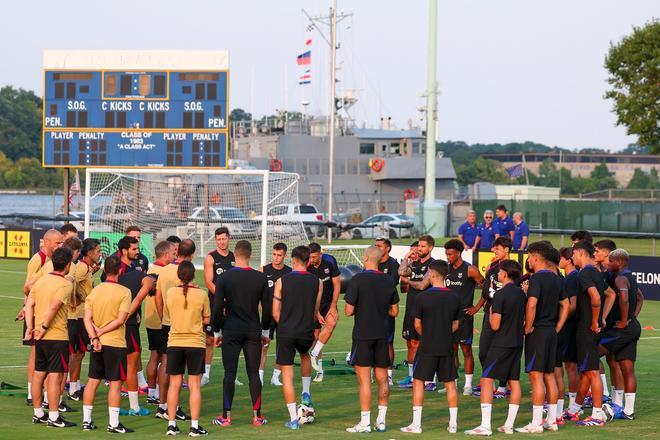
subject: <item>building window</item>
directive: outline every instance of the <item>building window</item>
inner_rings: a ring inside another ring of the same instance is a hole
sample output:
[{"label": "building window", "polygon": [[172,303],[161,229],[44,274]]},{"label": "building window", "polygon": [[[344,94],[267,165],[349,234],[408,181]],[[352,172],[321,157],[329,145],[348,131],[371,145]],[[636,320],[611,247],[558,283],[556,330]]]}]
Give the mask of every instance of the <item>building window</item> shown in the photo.
[{"label": "building window", "polygon": [[392,143],[390,146],[389,150],[389,154],[393,156],[397,156],[400,155],[400,143]]},{"label": "building window", "polygon": [[421,153],[420,152],[420,144],[416,142],[415,141],[412,145],[412,153],[413,155]]},{"label": "building window", "polygon": [[375,144],[373,143],[360,143],[360,154],[370,155],[374,155],[375,149]]}]

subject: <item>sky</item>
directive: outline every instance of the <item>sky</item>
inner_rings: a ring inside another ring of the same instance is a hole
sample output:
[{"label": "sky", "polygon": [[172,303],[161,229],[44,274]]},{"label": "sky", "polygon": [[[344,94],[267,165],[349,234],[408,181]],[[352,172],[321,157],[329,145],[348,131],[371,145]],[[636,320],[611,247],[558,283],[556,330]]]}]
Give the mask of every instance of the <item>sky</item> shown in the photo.
[{"label": "sky", "polygon": [[[438,0],[438,112],[439,139],[475,143],[501,143],[530,141],[569,148],[600,148],[617,151],[636,140],[617,125],[611,102],[602,98],[608,87],[604,59],[610,45],[660,13],[658,0]],[[228,50],[230,55],[230,108],[243,108],[259,117],[279,109],[302,111],[302,101],[309,101],[308,114],[328,113],[329,46],[314,28],[309,31],[303,8],[313,17],[329,13],[331,0],[185,0],[114,0],[110,2],[64,1],[56,2],[2,2],[0,36],[0,86],[11,85],[42,93],[42,54],[44,49],[174,49]],[[338,95],[353,91],[359,102],[349,112],[359,126],[377,127],[381,117],[391,117],[396,128],[420,124],[420,111],[427,82],[428,8],[427,0],[339,0],[338,11],[350,14],[339,23]],[[304,51],[306,39],[312,39],[311,85],[298,86],[298,79],[307,69],[296,65],[295,56]]]}]

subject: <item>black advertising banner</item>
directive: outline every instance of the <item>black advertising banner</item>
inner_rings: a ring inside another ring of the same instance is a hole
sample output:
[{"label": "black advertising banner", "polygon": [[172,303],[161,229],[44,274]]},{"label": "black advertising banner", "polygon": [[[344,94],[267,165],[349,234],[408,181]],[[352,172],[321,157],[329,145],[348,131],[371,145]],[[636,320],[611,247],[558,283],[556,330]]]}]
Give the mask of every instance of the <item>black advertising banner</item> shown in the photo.
[{"label": "black advertising banner", "polygon": [[639,287],[643,294],[645,299],[652,300],[660,300],[660,257],[642,256],[630,256],[629,268],[635,276]]}]

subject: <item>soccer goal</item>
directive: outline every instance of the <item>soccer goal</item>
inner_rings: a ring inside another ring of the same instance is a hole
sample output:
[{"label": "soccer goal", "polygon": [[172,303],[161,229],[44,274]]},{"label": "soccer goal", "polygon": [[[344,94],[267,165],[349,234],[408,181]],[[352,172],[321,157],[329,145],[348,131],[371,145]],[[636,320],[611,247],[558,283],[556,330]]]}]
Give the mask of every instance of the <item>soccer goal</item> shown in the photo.
[{"label": "soccer goal", "polygon": [[338,245],[324,245],[322,248],[323,252],[332,255],[336,260],[339,266],[343,266],[356,265],[362,267],[363,263],[363,254],[365,249],[369,247],[369,245],[344,245],[346,246]]},{"label": "soccer goal", "polygon": [[277,241],[285,242],[290,248],[308,242],[302,221],[282,215],[282,206],[299,203],[298,194],[299,175],[294,173],[271,172],[266,170],[151,169],[87,168],[85,183],[85,236],[100,239],[105,256],[115,251],[117,243],[129,225],[137,225],[142,229],[141,251],[153,261],[153,250],[156,243],[172,235],[194,240],[197,247],[195,265],[201,265],[205,255],[215,248],[214,231],[219,227],[228,227],[233,243],[238,239],[247,239],[253,243],[253,263],[266,264],[270,248]]}]

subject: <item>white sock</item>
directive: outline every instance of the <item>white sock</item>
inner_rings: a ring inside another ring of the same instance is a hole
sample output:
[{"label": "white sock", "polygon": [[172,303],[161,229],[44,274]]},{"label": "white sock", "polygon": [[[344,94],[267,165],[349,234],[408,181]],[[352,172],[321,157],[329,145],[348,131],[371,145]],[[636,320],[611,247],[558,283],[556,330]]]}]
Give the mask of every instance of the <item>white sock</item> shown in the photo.
[{"label": "white sock", "polygon": [[323,360],[319,358],[317,362],[318,372],[322,374],[323,374]]},{"label": "white sock", "polygon": [[295,421],[298,419],[296,407],[296,403],[295,402],[286,405],[289,413],[290,419],[291,422]]},{"label": "white sock", "polygon": [[465,374],[465,383],[464,388],[472,388],[472,386],[473,374]]},{"label": "white sock", "polygon": [[154,388],[148,388],[148,397],[155,397],[156,391],[156,389]]},{"label": "white sock", "polygon": [[614,404],[621,406],[623,406],[623,404],[624,390],[616,390],[616,388],[613,392],[613,400]]},{"label": "white sock", "polygon": [[556,423],[557,417],[557,409],[558,405],[556,404],[548,404],[548,408],[547,419],[549,424],[553,424]]},{"label": "white sock", "polygon": [[120,408],[118,407],[110,407],[108,408],[109,414],[109,426],[114,427],[118,426],[119,422],[119,416]]},{"label": "white sock", "polygon": [[387,412],[388,406],[378,405],[378,409],[377,424],[384,423],[385,425]]},{"label": "white sock", "polygon": [[573,392],[569,392],[569,407],[570,409],[571,405],[574,405],[575,403],[577,393]]},{"label": "white sock", "polygon": [[624,412],[625,414],[630,415],[634,414],[634,407],[635,403],[636,393],[625,393],[625,401]]},{"label": "white sock", "polygon": [[413,364],[410,364],[409,362],[408,369],[408,376],[411,377],[413,376]]},{"label": "white sock", "polygon": [[582,406],[576,403],[574,399],[573,402],[569,404],[569,408],[568,409],[569,413],[574,414],[575,414],[581,410],[582,408]]},{"label": "white sock", "polygon": [[504,425],[508,427],[513,427],[515,423],[515,419],[516,419],[519,408],[519,404],[509,404],[508,411],[508,415]]},{"label": "white sock", "polygon": [[176,427],[176,420],[168,420],[168,426],[172,426]]},{"label": "white sock", "polygon": [[159,386],[160,385],[156,384],[154,397],[159,399],[160,397],[159,390]]},{"label": "white sock", "polygon": [[63,401],[63,395],[60,395],[59,402],[60,405]]},{"label": "white sock", "polygon": [[82,389],[81,382],[82,381],[78,380],[76,381],[77,389]]},{"label": "white sock", "polygon": [[592,415],[591,417],[596,419],[603,420],[604,420],[604,414],[602,409],[600,408],[593,407],[592,410]]},{"label": "white sock", "polygon": [[263,369],[259,369],[258,372],[261,383],[263,384],[264,372],[264,370]]},{"label": "white sock", "polygon": [[138,386],[141,388],[147,387],[149,385],[148,384],[144,375],[144,374],[143,370],[139,370],[137,374],[138,382]]},{"label": "white sock", "polygon": [[449,425],[452,426],[456,426],[457,424],[458,407],[450,407],[449,410],[450,418]]},{"label": "white sock", "polygon": [[498,386],[497,391],[501,393],[506,393],[506,387]]},{"label": "white sock", "polygon": [[361,418],[360,425],[363,426],[370,426],[370,411],[361,411]]},{"label": "white sock", "polygon": [[317,341],[314,347],[311,352],[310,351],[311,356],[317,357],[323,348],[324,347],[324,343]]},{"label": "white sock", "polygon": [[70,395],[74,394],[77,390],[77,383],[75,382],[70,382],[69,385],[69,395]]},{"label": "white sock", "polygon": [[606,374],[600,374],[601,381],[603,385],[603,396],[609,396],[610,394],[609,388],[607,384],[607,379]]},{"label": "white sock", "polygon": [[167,402],[164,402],[159,404],[159,408],[160,408],[166,411],[168,410],[168,407]]},{"label": "white sock", "polygon": [[276,379],[279,380],[281,374],[281,370],[276,368],[273,371],[272,379]]},{"label": "white sock", "polygon": [[139,410],[138,392],[136,391],[128,391],[128,395],[130,408],[134,410],[135,411]]},{"label": "white sock", "polygon": [[34,408],[34,415],[40,418],[44,416],[45,413],[44,412],[43,408],[39,407],[40,408]]},{"label": "white sock", "polygon": [[535,405],[531,408],[533,409],[532,414],[532,420],[531,424],[535,426],[538,426],[542,424],[543,416],[543,405],[535,406]]},{"label": "white sock", "polygon": [[417,427],[421,427],[422,413],[422,406],[413,406],[412,411],[413,409],[413,416],[412,425],[416,426]]},{"label": "white sock", "polygon": [[92,416],[93,406],[91,405],[83,405],[83,422],[91,422],[92,420]]},{"label": "white sock", "polygon": [[59,417],[59,411],[50,411],[48,412],[49,416],[49,420],[52,421],[56,421]]},{"label": "white sock", "polygon": [[193,428],[198,429],[199,425],[199,421],[197,420],[191,420],[191,428]]},{"label": "white sock", "polygon": [[311,377],[307,376],[308,377],[303,376],[302,379],[302,393],[310,393],[311,379]]},{"label": "white sock", "polygon": [[27,398],[30,399],[32,399],[32,382],[28,382],[28,394]]},{"label": "white sock", "polygon": [[387,372],[389,381],[390,380],[392,380],[393,375],[393,371],[392,369],[388,369]]},{"label": "white sock", "polygon": [[211,364],[205,364],[205,371],[204,375],[208,377],[210,377]]},{"label": "white sock", "polygon": [[564,399],[558,399],[557,402],[557,416],[558,418],[562,416],[564,408]]},{"label": "white sock", "polygon": [[490,430],[491,428],[491,422],[492,404],[485,404],[483,403],[479,406],[481,406],[481,415],[482,419],[481,424],[480,426],[486,428]]}]

